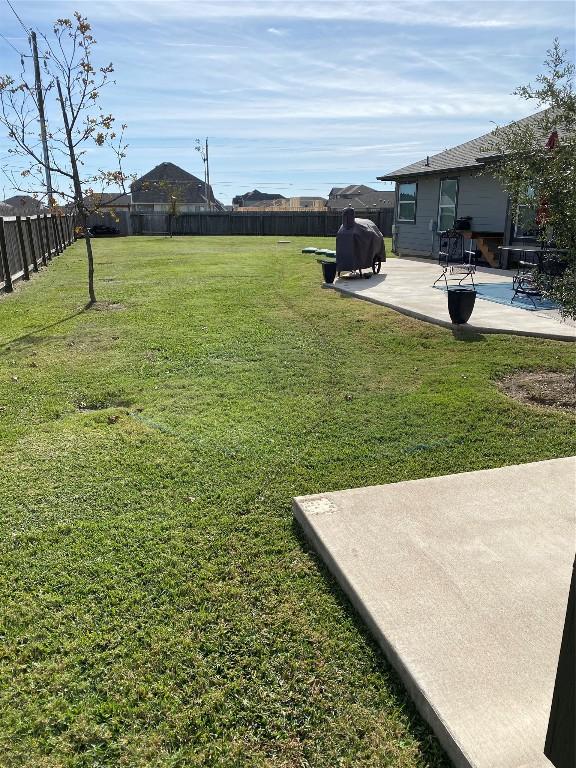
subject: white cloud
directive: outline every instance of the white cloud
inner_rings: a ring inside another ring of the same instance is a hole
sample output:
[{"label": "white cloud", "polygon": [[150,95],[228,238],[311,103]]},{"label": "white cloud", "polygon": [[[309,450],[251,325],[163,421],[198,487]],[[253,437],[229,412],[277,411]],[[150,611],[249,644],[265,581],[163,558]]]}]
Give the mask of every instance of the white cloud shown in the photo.
[{"label": "white cloud", "polygon": [[[374,183],[375,176],[489,131],[493,121],[507,122],[530,113],[535,108],[510,94],[516,86],[534,79],[556,32],[571,46],[574,24],[571,3],[551,0],[462,0],[365,0],[360,6],[348,0],[124,0],[27,0],[23,13],[41,29],[49,29],[52,18],[69,14],[77,7],[88,15],[99,43],[96,50],[102,62],[114,61],[117,85],[106,92],[103,105],[128,125],[130,170],[145,171],[162,160],[170,160],[201,175],[190,137],[208,135],[213,143],[215,191],[230,185],[231,192],[280,183],[295,193],[316,184],[319,193],[338,183]],[[21,34],[17,21],[0,4],[0,25],[5,35]],[[0,71],[12,71],[14,52],[0,42]],[[8,145],[0,135],[0,158]]]},{"label": "white cloud", "polygon": [[485,28],[558,28],[566,20],[565,0],[509,0],[503,3],[496,0],[485,0],[481,3],[452,0],[364,0],[361,6],[348,0],[249,0],[241,2],[234,0],[196,0],[192,3],[179,0],[134,0],[120,3],[115,1],[96,3],[90,11],[92,17],[109,17],[130,16],[143,22],[156,23],[160,20],[173,18],[202,20],[211,19],[275,19],[319,21],[375,22],[390,25],[447,27],[464,29]]}]

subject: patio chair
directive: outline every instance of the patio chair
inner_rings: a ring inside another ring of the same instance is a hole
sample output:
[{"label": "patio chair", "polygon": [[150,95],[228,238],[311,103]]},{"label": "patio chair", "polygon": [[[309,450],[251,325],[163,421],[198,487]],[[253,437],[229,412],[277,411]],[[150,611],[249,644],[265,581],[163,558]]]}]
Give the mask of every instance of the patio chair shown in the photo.
[{"label": "patio chair", "polygon": [[466,277],[470,277],[474,289],[475,287],[473,276],[476,272],[476,251],[474,250],[465,248],[465,241],[462,233],[454,230],[438,232],[439,240],[438,262],[442,269],[441,275],[434,281],[433,286],[443,278],[448,290],[448,276],[455,276],[458,282],[460,286]]},{"label": "patio chair", "polygon": [[539,269],[541,260],[540,255],[540,246],[535,246],[533,251],[528,246],[522,251],[520,260],[518,262],[516,274],[513,277],[513,288],[516,289],[517,285],[523,282],[527,284],[533,282],[534,275]]},{"label": "patio chair", "polygon": [[567,267],[567,263],[556,248],[541,246],[541,250],[532,252],[528,251],[524,254],[524,259],[519,262],[518,270],[513,279],[513,285],[514,291],[511,302],[519,295],[525,296],[531,300],[534,308],[537,308],[535,298],[542,299],[543,287],[555,278],[562,276]]}]

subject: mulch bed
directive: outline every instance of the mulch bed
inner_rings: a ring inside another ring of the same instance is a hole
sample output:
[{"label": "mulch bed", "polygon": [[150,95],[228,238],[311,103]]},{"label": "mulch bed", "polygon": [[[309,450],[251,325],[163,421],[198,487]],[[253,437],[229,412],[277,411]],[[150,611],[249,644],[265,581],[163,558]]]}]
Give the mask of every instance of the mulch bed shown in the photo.
[{"label": "mulch bed", "polygon": [[547,371],[520,371],[506,376],[498,382],[499,387],[508,395],[513,398],[532,405],[559,410],[576,413],[576,377],[574,373]]}]

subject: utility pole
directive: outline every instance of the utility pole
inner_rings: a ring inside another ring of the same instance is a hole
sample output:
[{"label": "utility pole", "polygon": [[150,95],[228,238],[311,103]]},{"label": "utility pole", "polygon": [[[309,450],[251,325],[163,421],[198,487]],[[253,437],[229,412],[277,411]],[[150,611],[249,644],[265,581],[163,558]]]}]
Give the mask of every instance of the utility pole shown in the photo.
[{"label": "utility pole", "polygon": [[206,136],[205,145],[205,153],[206,175],[206,191],[208,202],[208,208],[210,212],[212,208],[211,198],[209,197],[210,193],[210,183],[209,164],[208,143],[208,139]]},{"label": "utility pole", "polygon": [[41,81],[39,59],[37,45],[36,33],[31,30],[30,37],[33,55],[35,76],[35,83],[40,124],[41,139],[43,148],[43,153],[46,185],[49,207],[52,203],[53,199],[53,193],[49,163],[49,157],[47,139],[43,94]]},{"label": "utility pole", "polygon": [[200,139],[196,139],[196,144],[195,149],[200,153],[204,166],[204,185],[205,199],[208,206],[208,211],[212,211],[212,206],[209,194],[209,184],[210,182],[209,177],[208,154],[208,138],[206,138],[204,144],[201,143]]}]

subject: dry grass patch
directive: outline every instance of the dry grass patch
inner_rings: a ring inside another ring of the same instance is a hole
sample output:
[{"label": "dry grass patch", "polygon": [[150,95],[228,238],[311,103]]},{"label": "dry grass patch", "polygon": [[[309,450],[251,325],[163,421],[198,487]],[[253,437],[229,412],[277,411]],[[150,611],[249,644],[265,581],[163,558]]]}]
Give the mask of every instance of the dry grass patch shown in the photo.
[{"label": "dry grass patch", "polygon": [[508,395],[513,398],[532,405],[576,413],[576,377],[574,373],[551,371],[518,371],[505,377],[499,382],[500,388]]}]

